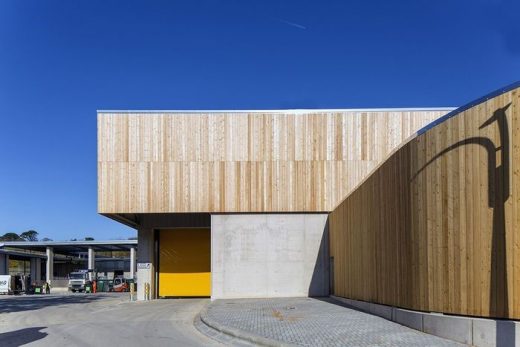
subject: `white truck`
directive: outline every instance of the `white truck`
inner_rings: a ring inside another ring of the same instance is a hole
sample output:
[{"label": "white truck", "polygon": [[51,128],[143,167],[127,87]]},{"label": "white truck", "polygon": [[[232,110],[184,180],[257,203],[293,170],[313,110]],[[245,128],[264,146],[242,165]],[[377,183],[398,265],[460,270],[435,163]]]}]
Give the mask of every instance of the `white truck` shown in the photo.
[{"label": "white truck", "polygon": [[9,275],[0,275],[0,294],[11,294],[12,292],[12,277]]},{"label": "white truck", "polygon": [[75,291],[81,292],[85,291],[86,284],[89,283],[88,272],[84,271],[79,271],[77,272],[70,272],[69,277],[68,290],[72,292],[77,292]]}]

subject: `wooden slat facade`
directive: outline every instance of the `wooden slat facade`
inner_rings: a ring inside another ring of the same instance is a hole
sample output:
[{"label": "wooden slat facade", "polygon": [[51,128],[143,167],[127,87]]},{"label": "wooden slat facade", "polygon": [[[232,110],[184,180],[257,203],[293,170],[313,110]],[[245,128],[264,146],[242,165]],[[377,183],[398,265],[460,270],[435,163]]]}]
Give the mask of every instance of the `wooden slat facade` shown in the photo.
[{"label": "wooden slat facade", "polygon": [[254,112],[174,113],[120,113],[98,112],[98,209],[100,213],[242,212],[305,212],[330,211],[358,183],[395,148],[420,128],[449,111],[445,109],[433,110],[375,110]]},{"label": "wooden slat facade", "polygon": [[399,148],[356,188],[329,216],[331,255],[334,259],[334,291],[337,296],[417,310],[476,316],[520,319],[520,89],[513,89],[474,106],[435,126]]}]

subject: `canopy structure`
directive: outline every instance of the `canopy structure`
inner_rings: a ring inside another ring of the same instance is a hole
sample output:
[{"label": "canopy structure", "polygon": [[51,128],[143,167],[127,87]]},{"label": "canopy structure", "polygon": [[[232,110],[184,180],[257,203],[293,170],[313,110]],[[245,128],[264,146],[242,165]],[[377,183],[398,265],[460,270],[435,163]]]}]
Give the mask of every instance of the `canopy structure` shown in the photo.
[{"label": "canopy structure", "polygon": [[97,251],[129,251],[133,248],[137,248],[137,240],[108,240],[106,241],[10,241],[0,242],[0,249],[6,247],[26,250],[47,252],[46,251],[48,247],[53,247],[54,252],[66,255],[73,255],[79,252],[86,252],[90,249]]},{"label": "canopy structure", "polygon": [[[130,252],[130,276],[134,277],[136,269],[136,252],[138,240],[116,240],[96,241],[8,241],[0,242],[0,274],[7,274],[9,271],[9,256],[21,256],[30,258],[33,261],[38,262],[43,258],[46,262],[46,281],[51,282],[53,279],[54,260],[69,257],[77,257],[82,253],[88,253],[88,269],[95,269],[95,265],[96,259],[95,252],[126,251]],[[34,268],[34,278],[39,278],[38,271],[39,266],[37,264]]]}]

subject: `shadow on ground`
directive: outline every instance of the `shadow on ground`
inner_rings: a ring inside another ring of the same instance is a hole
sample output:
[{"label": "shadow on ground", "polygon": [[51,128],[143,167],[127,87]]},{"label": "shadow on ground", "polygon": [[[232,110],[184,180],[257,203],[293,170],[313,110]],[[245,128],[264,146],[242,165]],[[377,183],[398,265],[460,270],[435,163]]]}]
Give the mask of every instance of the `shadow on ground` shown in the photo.
[{"label": "shadow on ground", "polygon": [[0,313],[7,313],[24,311],[37,310],[49,306],[54,306],[72,304],[78,304],[87,303],[106,297],[100,293],[95,295],[75,295],[53,296],[36,295],[26,296],[20,296],[5,298],[0,300]]},{"label": "shadow on ground", "polygon": [[349,305],[348,304],[338,300],[334,299],[330,297],[320,296],[314,296],[311,298],[317,300],[321,301],[338,306],[339,306],[357,311],[364,313],[368,313],[364,311],[359,309],[359,308]]},{"label": "shadow on ground", "polygon": [[47,327],[32,327],[30,328],[26,328],[4,333],[0,333],[0,346],[5,347],[16,346],[20,346],[42,339],[48,335],[47,333],[39,331]]}]

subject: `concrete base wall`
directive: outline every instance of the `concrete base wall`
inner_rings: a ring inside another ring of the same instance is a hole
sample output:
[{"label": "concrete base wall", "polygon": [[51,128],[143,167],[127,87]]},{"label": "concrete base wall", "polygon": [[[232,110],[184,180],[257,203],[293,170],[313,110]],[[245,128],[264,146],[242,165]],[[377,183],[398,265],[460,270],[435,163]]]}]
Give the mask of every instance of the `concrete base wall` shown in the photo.
[{"label": "concrete base wall", "polygon": [[231,298],[264,297],[325,296],[329,294],[329,268],[327,214],[227,214],[227,215],[211,215],[212,299]]},{"label": "concrete base wall", "polygon": [[437,313],[422,312],[409,310],[383,305],[333,296],[331,297],[352,307],[358,310],[373,314],[395,322],[408,327],[465,344],[480,347],[520,346],[520,322],[508,320],[483,319],[464,316],[445,315]]}]

